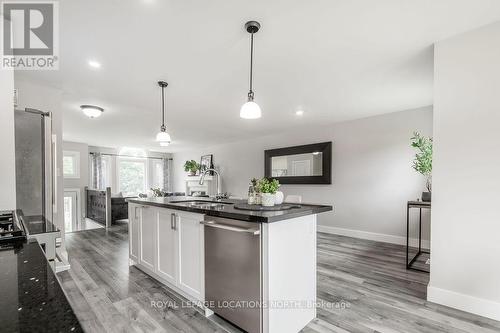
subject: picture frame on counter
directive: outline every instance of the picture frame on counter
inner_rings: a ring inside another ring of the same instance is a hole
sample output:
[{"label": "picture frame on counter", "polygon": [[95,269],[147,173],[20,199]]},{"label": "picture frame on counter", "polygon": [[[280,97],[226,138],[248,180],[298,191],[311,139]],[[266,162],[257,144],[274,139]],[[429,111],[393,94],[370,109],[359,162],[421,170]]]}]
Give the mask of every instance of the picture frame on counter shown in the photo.
[{"label": "picture frame on counter", "polygon": [[[204,172],[206,170],[214,167],[213,164],[213,155],[211,154],[207,154],[209,155],[205,155],[201,156],[200,165],[200,174]],[[210,175],[213,175],[213,172],[210,172]]]}]

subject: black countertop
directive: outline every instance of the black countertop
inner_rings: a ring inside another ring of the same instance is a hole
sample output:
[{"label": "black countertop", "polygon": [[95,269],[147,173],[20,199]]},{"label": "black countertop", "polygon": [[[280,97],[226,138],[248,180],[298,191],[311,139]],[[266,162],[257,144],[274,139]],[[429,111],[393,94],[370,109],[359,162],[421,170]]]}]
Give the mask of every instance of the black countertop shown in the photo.
[{"label": "black countertop", "polygon": [[15,246],[0,248],[0,332],[83,332],[81,327],[59,284],[57,279],[38,243],[34,241],[26,243],[19,243]]},{"label": "black countertop", "polygon": [[46,233],[51,233],[60,232],[60,230],[48,219],[41,215],[25,216],[21,210],[16,210],[17,218],[21,221],[25,228],[28,235],[34,235]]},{"label": "black countertop", "polygon": [[332,210],[332,206],[326,205],[300,204],[300,208],[293,208],[288,210],[276,211],[254,211],[242,210],[234,208],[234,203],[244,203],[244,200],[237,200],[225,199],[221,200],[221,204],[214,207],[194,207],[178,201],[201,200],[214,202],[216,199],[195,197],[178,197],[131,198],[126,200],[129,202],[144,205],[148,205],[203,214],[210,216],[220,217],[233,219],[252,222],[257,222],[268,223],[309,215],[330,211]]}]

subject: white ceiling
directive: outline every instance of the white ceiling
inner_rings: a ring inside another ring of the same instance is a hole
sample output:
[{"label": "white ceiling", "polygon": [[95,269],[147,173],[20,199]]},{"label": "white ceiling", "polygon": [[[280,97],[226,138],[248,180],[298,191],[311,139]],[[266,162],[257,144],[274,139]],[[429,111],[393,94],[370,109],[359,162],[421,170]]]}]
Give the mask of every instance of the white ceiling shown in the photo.
[{"label": "white ceiling", "polygon": [[[220,143],[302,126],[347,120],[424,106],[432,104],[433,60],[432,42],[496,21],[500,19],[500,0],[256,0],[252,1],[234,0],[65,0],[60,2],[60,71],[24,72],[22,76],[58,87],[64,91],[63,112],[64,139],[111,147],[130,146],[161,150],[154,141],[160,120],[159,79],[167,79],[167,126],[174,143],[164,151],[177,151],[188,147]],[[263,118],[254,121],[239,119],[239,108],[245,101],[248,87],[249,36],[243,29],[244,23],[251,18],[261,22],[262,28],[255,37],[255,66],[254,87],[256,99],[263,111]],[[81,104],[97,104],[107,109],[101,118],[87,119],[77,107]],[[99,70],[90,68],[87,63],[92,58],[103,64]],[[300,119],[294,113],[300,108],[306,111]]]}]

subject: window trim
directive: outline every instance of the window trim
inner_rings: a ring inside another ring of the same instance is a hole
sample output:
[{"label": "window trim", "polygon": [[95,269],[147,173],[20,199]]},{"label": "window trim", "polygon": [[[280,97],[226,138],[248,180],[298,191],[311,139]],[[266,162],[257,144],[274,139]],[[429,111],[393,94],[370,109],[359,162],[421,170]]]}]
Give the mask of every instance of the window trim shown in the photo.
[{"label": "window trim", "polygon": [[66,174],[64,171],[64,164],[63,167],[63,178],[68,179],[80,179],[80,152],[76,151],[68,150],[63,150],[63,161],[65,157],[70,157],[73,159],[74,167],[74,172],[70,174]]}]

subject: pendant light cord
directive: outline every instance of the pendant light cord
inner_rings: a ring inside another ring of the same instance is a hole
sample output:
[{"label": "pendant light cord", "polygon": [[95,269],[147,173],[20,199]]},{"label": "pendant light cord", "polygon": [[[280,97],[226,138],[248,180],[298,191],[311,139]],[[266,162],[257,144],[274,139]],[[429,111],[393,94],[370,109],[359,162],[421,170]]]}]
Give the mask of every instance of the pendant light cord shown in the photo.
[{"label": "pendant light cord", "polygon": [[253,50],[254,38],[254,34],[252,31],[251,36],[251,46],[250,65],[250,88],[249,93],[248,95],[249,99],[253,100],[253,59]]},{"label": "pendant light cord", "polygon": [[165,88],[163,86],[161,87],[162,91],[161,95],[162,99],[162,123],[161,130],[164,131],[165,131],[165,105],[164,90]]}]

